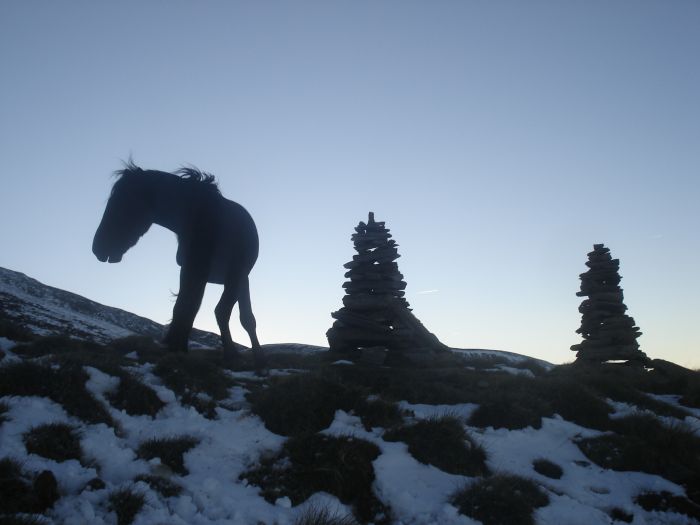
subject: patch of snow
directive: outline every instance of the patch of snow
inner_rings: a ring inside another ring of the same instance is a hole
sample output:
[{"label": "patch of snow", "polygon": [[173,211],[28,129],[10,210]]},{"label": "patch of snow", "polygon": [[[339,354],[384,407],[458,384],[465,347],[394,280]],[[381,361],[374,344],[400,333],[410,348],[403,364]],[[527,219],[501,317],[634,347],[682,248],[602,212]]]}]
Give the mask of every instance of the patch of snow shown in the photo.
[{"label": "patch of snow", "polygon": [[535,374],[531,370],[527,369],[511,367],[504,365],[496,365],[496,369],[499,371],[506,372],[512,375],[521,375],[527,377],[534,378]]},{"label": "patch of snow", "polygon": [[514,363],[533,362],[541,366],[546,370],[552,369],[555,365],[543,360],[511,352],[499,350],[479,349],[468,349],[450,348],[451,351],[465,357],[482,357],[508,360]]},{"label": "patch of snow", "polygon": [[[542,428],[538,430],[530,427],[522,430],[490,429],[472,432],[473,437],[488,451],[488,467],[495,472],[506,472],[533,479],[548,490],[551,500],[550,505],[536,511],[540,523],[554,524],[563,523],[610,524],[610,519],[606,511],[615,507],[632,510],[634,497],[645,491],[661,492],[666,491],[679,495],[684,494],[683,488],[658,476],[636,472],[620,472],[603,469],[589,462],[573,441],[579,438],[594,437],[602,433],[581,427],[556,417],[542,419]],[[559,465],[564,471],[562,478],[557,480],[542,476],[533,469],[533,461],[542,457]],[[639,507],[633,508],[635,515],[645,513]],[[587,519],[578,521],[584,511]]]},{"label": "patch of snow", "polygon": [[461,419],[465,422],[470,418],[474,411],[478,408],[478,404],[469,403],[450,405],[444,405],[412,404],[404,401],[398,403],[400,409],[412,412],[417,419],[422,419],[435,418],[445,416],[454,416]]},{"label": "patch of snow", "polygon": [[5,351],[7,351],[17,345],[17,342],[14,341],[4,337],[0,337],[0,350]]}]

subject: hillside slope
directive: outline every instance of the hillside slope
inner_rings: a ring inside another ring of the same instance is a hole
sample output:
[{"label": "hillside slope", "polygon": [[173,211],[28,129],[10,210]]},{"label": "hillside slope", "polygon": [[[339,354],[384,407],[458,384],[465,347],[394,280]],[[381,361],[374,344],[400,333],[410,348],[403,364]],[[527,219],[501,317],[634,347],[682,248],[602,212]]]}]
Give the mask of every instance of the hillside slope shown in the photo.
[{"label": "hillside slope", "polygon": [[[270,374],[258,378],[247,355],[230,362],[217,352],[201,349],[173,356],[147,337],[132,337],[143,327],[126,312],[111,312],[60,290],[45,292],[31,279],[10,274],[12,286],[2,282],[4,320],[0,325],[0,523],[130,524],[212,524],[347,525],[358,523],[407,525],[442,524],[687,524],[700,523],[700,383],[699,374],[659,360],[650,371],[613,366],[594,368],[544,366],[523,356],[486,350],[456,352],[424,367],[371,367],[304,345],[268,345]],[[41,333],[15,342],[6,336],[26,332],[28,327]],[[57,338],[62,329],[83,339]],[[21,313],[10,310],[19,300]]]}]

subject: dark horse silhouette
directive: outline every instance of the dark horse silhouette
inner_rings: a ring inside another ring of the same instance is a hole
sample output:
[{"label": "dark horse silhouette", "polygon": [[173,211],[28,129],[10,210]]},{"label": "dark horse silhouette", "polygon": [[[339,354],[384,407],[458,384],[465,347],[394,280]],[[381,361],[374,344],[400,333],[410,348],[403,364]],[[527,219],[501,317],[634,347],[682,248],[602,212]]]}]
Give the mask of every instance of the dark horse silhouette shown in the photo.
[{"label": "dark horse silhouette", "polygon": [[143,170],[129,161],[123,169],[116,172],[118,179],[113,186],[103,217],[94,237],[92,250],[99,261],[117,263],[154,222],[172,231],[178,236],[177,264],[181,267],[179,293],[174,307],[172,321],[163,341],[171,351],[186,351],[193,322],[200,305],[207,282],[224,285],[224,290],[215,312],[225,352],[233,355],[236,351],[228,325],[233,307],[238,301],[240,310],[240,322],[250,337],[256,368],[264,366],[264,359],[256,333],[256,322],[251,306],[248,275],[257,259],[259,246],[258,234],[253,219],[242,206],[222,196],[212,175],[193,168],[183,168],[174,174],[155,170]]}]

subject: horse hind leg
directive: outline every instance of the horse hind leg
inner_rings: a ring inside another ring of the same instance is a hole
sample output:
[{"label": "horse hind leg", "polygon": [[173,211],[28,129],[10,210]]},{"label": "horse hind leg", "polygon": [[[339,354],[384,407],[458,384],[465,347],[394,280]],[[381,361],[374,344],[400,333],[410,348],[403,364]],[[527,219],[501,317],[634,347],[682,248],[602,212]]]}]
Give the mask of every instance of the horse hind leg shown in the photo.
[{"label": "horse hind leg", "polygon": [[215,315],[220,331],[223,346],[225,354],[234,355],[238,353],[232,338],[229,325],[232,310],[238,299],[239,285],[239,281],[235,280],[225,284],[223,293],[215,309]]},{"label": "horse hind leg", "polygon": [[240,320],[241,324],[248,334],[250,338],[255,367],[259,373],[266,367],[266,360],[256,334],[256,320],[253,314],[251,304],[248,275],[241,278],[239,298]]}]

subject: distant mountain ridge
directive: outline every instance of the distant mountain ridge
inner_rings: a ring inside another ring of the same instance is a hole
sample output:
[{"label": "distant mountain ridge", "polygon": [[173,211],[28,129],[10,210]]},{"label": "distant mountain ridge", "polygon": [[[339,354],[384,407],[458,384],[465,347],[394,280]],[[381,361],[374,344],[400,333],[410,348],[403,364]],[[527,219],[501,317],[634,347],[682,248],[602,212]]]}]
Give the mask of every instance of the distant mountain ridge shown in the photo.
[{"label": "distant mountain ridge", "polygon": [[[81,339],[91,339],[101,343],[105,343],[116,338],[134,335],[146,335],[158,340],[164,335],[165,326],[151,320],[123,310],[98,303],[74,293],[46,285],[19,272],[0,267],[0,318],[4,317],[20,324],[40,335],[68,335]],[[207,347],[217,347],[220,343],[219,335],[194,328],[191,338],[192,343]]]},{"label": "distant mountain ridge", "polygon": [[[104,305],[74,293],[50,286],[19,272],[0,267],[0,320],[4,318],[13,321],[38,335],[66,335],[76,338],[106,343],[114,339],[136,335],[148,336],[160,341],[165,331],[165,326],[149,319],[118,308]],[[516,353],[500,350],[451,348],[455,352],[472,356],[497,357],[512,361],[531,360],[547,368],[553,365],[545,361]],[[220,335],[194,328],[190,340],[190,345],[194,347],[220,348]],[[262,345],[269,351],[311,352],[329,350],[325,347],[298,343],[275,343]]]}]

